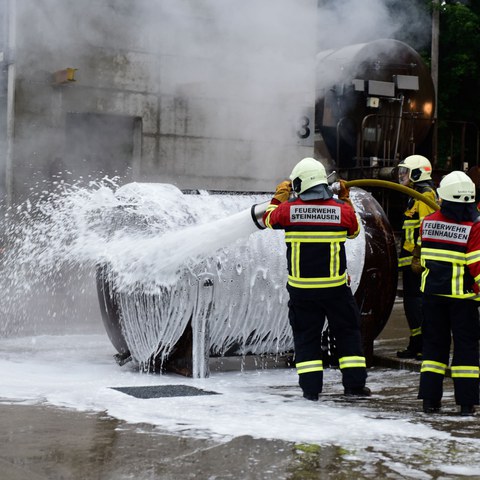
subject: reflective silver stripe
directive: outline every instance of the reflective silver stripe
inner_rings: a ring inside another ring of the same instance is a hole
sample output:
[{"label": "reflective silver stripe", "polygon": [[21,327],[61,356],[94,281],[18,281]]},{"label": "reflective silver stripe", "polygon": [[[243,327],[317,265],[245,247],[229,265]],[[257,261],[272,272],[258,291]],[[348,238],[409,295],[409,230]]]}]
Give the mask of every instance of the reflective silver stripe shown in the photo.
[{"label": "reflective silver stripe", "polygon": [[343,357],[339,359],[339,363],[340,369],[349,368],[356,368],[361,367],[366,368],[366,361],[365,357],[359,356],[349,356],[347,357]]},{"label": "reflective silver stripe", "polygon": [[411,228],[413,229],[421,226],[421,220],[419,219],[405,219],[403,223],[403,229],[406,229]]},{"label": "reflective silver stripe", "polygon": [[405,244],[410,244],[414,247],[415,241],[415,235],[416,231],[420,228],[421,222],[419,218],[417,219],[408,219],[404,220],[402,227],[404,229],[405,239]]},{"label": "reflective silver stripe", "polygon": [[442,375],[445,375],[447,365],[442,363],[433,361],[426,360],[422,362],[421,367],[421,373],[428,372],[434,373]]},{"label": "reflective silver stripe", "polygon": [[296,278],[300,275],[300,244],[298,243],[292,243],[291,248],[291,259],[290,257],[291,264],[291,268],[292,276]]},{"label": "reflective silver stripe", "polygon": [[[288,284],[297,288],[323,288],[340,286],[346,283],[346,274],[339,275],[341,265],[340,256],[342,242],[346,242],[346,231],[340,232],[285,232],[285,241],[291,245],[290,250],[290,270],[291,274],[288,278]],[[300,266],[301,245],[305,243],[323,243],[330,243],[330,275],[327,277],[319,277],[309,278],[301,277]]]},{"label": "reflective silver stripe", "polygon": [[478,261],[480,261],[480,251],[477,250],[477,251],[470,252],[466,254],[467,261],[467,265],[469,265]]},{"label": "reflective silver stripe", "polygon": [[336,242],[330,244],[330,273],[332,277],[337,277],[339,276],[340,266],[340,244]]},{"label": "reflective silver stripe", "polygon": [[[420,290],[424,293],[427,277],[430,271],[429,269],[425,267],[421,275],[421,279]],[[422,266],[424,266],[424,262],[422,260]]]},{"label": "reflective silver stripe", "polygon": [[317,232],[285,232],[285,240],[288,244],[288,242],[315,243],[330,242],[345,242],[347,237],[346,232]]},{"label": "reflective silver stripe", "polygon": [[278,208],[278,205],[274,204],[269,204],[269,205],[266,210],[267,214],[268,213],[266,217],[264,222],[266,227],[268,228],[272,228],[270,220],[271,213],[277,208]]},{"label": "reflective silver stripe", "polygon": [[313,361],[301,362],[296,364],[296,368],[298,375],[302,374],[307,373],[318,371],[323,371],[323,361],[321,360],[315,360]]},{"label": "reflective silver stripe", "polygon": [[411,265],[413,257],[414,256],[409,256],[407,257],[403,257],[399,258],[398,262],[398,266],[401,267]]},{"label": "reflective silver stripe", "polygon": [[443,261],[446,262],[457,263],[461,265],[466,265],[466,256],[464,253],[445,250],[441,250],[428,248],[422,248],[421,255],[423,260]]},{"label": "reflective silver stripe", "polygon": [[306,278],[296,277],[289,275],[288,278],[288,284],[294,287],[301,288],[324,288],[338,286],[342,285],[346,283],[346,272],[345,274],[335,277],[328,277]]},{"label": "reflective silver stripe", "polygon": [[453,263],[452,268],[452,294],[456,296],[464,294],[464,283],[463,281],[464,267]]},{"label": "reflective silver stripe", "polygon": [[452,366],[451,369],[451,374],[452,378],[479,378],[480,376],[480,368],[477,366]]},{"label": "reflective silver stripe", "polygon": [[409,228],[405,230],[405,243],[407,243],[413,245],[414,245],[415,237],[415,229],[411,228]]}]

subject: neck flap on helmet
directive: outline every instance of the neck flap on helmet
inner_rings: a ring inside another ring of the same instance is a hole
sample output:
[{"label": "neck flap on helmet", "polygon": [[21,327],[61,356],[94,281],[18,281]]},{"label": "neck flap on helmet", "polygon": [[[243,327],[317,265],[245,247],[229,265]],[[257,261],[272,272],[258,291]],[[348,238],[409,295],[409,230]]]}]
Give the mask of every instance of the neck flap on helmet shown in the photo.
[{"label": "neck flap on helmet", "polygon": [[319,184],[305,191],[298,196],[304,201],[315,200],[326,200],[332,198],[333,194],[330,188],[325,184]]}]

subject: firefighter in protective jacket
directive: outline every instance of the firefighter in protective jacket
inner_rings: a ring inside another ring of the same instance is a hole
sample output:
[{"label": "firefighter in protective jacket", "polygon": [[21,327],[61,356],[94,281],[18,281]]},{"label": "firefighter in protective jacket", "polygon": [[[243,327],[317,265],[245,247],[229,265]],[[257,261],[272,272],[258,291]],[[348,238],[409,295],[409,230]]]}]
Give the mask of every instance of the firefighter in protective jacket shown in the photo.
[{"label": "firefighter in protective jacket", "polygon": [[[418,240],[421,220],[434,211],[428,204],[411,197],[408,201],[403,220],[401,246],[398,263],[399,269],[402,273],[404,311],[410,330],[410,336],[408,346],[403,350],[397,352],[398,358],[410,358],[421,360],[422,350],[422,323],[423,319],[422,306],[422,296],[420,288],[419,253]],[[431,175],[432,168],[430,162],[426,157],[419,155],[411,155],[403,160],[398,166],[398,175],[400,184],[411,187],[433,201],[438,201]]]},{"label": "firefighter in protective jacket", "polygon": [[440,210],[426,217],[421,225],[421,264],[424,269],[421,280],[421,288],[423,292],[424,319],[423,330],[423,357],[418,398],[423,399],[423,408],[425,413],[434,413],[440,410],[443,391],[443,382],[449,361],[451,338],[453,336],[453,355],[451,363],[451,376],[453,380],[456,404],[460,406],[460,414],[471,416],[474,412],[474,405],[479,405],[479,337],[480,333],[478,308],[480,277],[480,216],[475,203],[475,185],[464,172],[454,171],[443,178],[438,189],[438,193],[441,200]]},{"label": "firefighter in protective jacket", "polygon": [[[322,330],[327,316],[331,331],[337,342],[337,348],[345,395],[369,396],[370,391],[366,386],[366,361],[363,354],[360,327],[360,313],[347,282],[345,241],[358,235],[360,226],[349,197],[349,191],[342,182],[339,199],[333,198],[333,193],[329,187],[324,166],[314,158],[304,158],[293,169],[289,181],[284,181],[277,186],[276,192],[263,217],[263,222],[268,228],[285,230],[285,239],[287,248],[289,307],[289,319],[294,338],[295,360],[300,386],[306,399],[316,401],[323,389],[323,367],[321,341]],[[292,188],[296,197],[290,200]]]}]

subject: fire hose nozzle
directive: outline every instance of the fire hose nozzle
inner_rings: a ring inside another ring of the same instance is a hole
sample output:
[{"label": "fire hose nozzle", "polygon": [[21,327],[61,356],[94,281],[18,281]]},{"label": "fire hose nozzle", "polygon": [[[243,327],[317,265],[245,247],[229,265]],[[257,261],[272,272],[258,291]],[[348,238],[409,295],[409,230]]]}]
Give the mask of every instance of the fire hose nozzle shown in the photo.
[{"label": "fire hose nozzle", "polygon": [[331,189],[333,193],[338,195],[341,189],[340,182],[336,181],[330,185],[330,189]]},{"label": "fire hose nozzle", "polygon": [[271,201],[267,201],[260,204],[256,204],[252,205],[251,209],[251,213],[252,219],[254,223],[257,227],[258,228],[262,230],[266,228],[266,227],[263,221],[263,216],[265,213],[267,208]]},{"label": "fire hose nozzle", "polygon": [[328,176],[327,174],[327,181],[329,184],[333,184],[338,182],[337,173],[334,169]]}]

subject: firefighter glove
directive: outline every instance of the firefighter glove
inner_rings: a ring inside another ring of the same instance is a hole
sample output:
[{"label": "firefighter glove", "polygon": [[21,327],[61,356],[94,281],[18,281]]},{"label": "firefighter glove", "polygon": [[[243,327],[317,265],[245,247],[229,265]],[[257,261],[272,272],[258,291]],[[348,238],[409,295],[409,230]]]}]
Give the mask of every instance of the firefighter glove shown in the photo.
[{"label": "firefighter glove", "polygon": [[413,257],[412,260],[411,269],[415,274],[420,275],[422,274],[423,268],[421,264],[420,255],[421,257],[421,249],[419,245],[415,246],[412,252]]},{"label": "firefighter glove", "polygon": [[338,198],[343,201],[349,204],[353,207],[349,194],[350,192],[349,188],[346,185],[346,181],[341,179],[340,181],[339,179],[339,187]]},{"label": "firefighter glove", "polygon": [[277,185],[276,190],[276,191],[273,198],[274,198],[280,202],[284,202],[288,200],[289,199],[292,187],[290,181],[284,181]]},{"label": "firefighter glove", "polygon": [[346,185],[346,184],[345,180],[341,180],[343,179],[339,180],[339,191],[338,196],[341,200],[345,201],[349,200],[349,189]]}]

